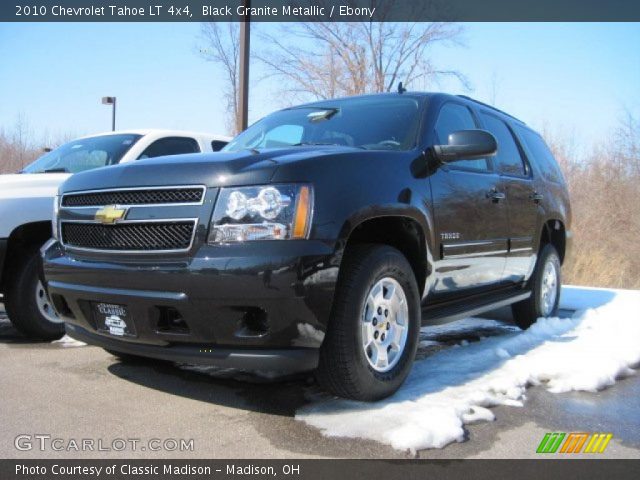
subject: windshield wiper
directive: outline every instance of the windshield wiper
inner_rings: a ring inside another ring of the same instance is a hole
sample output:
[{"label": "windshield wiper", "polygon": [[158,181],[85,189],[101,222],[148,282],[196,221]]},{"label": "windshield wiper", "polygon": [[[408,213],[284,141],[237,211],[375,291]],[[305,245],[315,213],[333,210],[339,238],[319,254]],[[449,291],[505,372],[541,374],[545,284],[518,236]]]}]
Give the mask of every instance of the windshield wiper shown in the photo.
[{"label": "windshield wiper", "polygon": [[70,173],[68,169],[64,167],[60,167],[58,168],[54,168],[46,169],[35,173]]}]

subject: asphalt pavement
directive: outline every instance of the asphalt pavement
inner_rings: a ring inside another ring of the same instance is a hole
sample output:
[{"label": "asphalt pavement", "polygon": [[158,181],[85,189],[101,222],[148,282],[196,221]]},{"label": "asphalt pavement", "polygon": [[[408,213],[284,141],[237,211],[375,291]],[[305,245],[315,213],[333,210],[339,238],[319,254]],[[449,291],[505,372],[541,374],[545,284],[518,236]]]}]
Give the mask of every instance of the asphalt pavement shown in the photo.
[{"label": "asphalt pavement", "polygon": [[[372,441],[324,437],[319,431],[294,419],[296,410],[307,403],[317,388],[306,374],[274,382],[232,372],[210,373],[154,361],[123,363],[100,348],[29,341],[14,330],[0,305],[0,458],[289,458],[322,457],[375,458],[407,458],[413,455]],[[493,409],[496,421],[467,426],[466,440],[441,449],[416,452],[420,458],[534,458],[537,446],[546,432],[596,431],[613,433],[613,438],[602,458],[640,458],[640,377],[635,376],[618,381],[615,386],[597,393],[552,394],[539,387],[528,389],[525,407],[498,407]],[[156,451],[149,448],[149,439],[192,441],[190,450],[171,450],[173,443],[154,443],[165,448]],[[441,338],[444,348],[462,340],[473,341],[479,338],[479,332],[467,331],[457,336]],[[94,450],[78,451],[74,447],[84,440],[95,441]],[[126,440],[128,446],[124,451],[119,449],[118,439]],[[508,313],[498,312],[492,318],[502,317],[508,322]],[[55,449],[51,448],[52,439],[59,439]],[[39,442],[45,442],[47,449],[40,451]],[[431,351],[425,350],[419,353],[427,358]],[[103,451],[96,451],[99,440]],[[45,440],[37,439],[36,435],[45,435]],[[493,334],[484,330],[482,337]],[[136,451],[130,447],[135,440]]]}]

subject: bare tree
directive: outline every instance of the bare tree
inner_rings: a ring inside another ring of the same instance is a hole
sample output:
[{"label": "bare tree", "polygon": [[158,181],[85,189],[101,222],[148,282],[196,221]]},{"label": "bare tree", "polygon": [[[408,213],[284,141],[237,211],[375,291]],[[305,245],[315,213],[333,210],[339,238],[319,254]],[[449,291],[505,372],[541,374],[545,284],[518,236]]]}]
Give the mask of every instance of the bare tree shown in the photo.
[{"label": "bare tree", "polygon": [[226,101],[226,121],[228,130],[235,134],[239,133],[237,129],[239,114],[238,90],[239,86],[239,24],[235,22],[218,23],[214,22],[202,23],[201,34],[206,46],[200,49],[200,54],[207,60],[222,66],[225,76],[225,89],[224,94]]},{"label": "bare tree", "polygon": [[18,114],[13,131],[13,143],[17,151],[18,158],[17,159],[21,168],[25,166],[31,159],[31,157],[28,152],[30,149],[29,141],[32,137],[32,133],[28,122],[23,113],[22,112]]},{"label": "bare tree", "polygon": [[582,154],[578,153],[577,146],[565,138],[545,134],[546,139],[565,174],[569,188],[572,206],[573,247],[563,269],[565,283],[622,288],[640,288],[640,243],[636,240],[640,234],[640,217],[637,212],[637,207],[640,203],[640,153],[640,130],[637,118],[627,111],[610,137]]},{"label": "bare tree", "polygon": [[631,175],[635,175],[640,177],[640,119],[634,116],[632,111],[625,109],[619,123],[619,126],[614,135],[615,151],[618,157],[626,166],[626,172]]},{"label": "bare tree", "polygon": [[16,173],[45,153],[45,148],[49,149],[57,147],[80,135],[77,133],[68,132],[61,134],[60,133],[53,135],[46,131],[34,133],[27,118],[23,113],[19,113],[16,117],[15,121],[10,127],[0,126],[0,174],[11,173]]},{"label": "bare tree", "polygon": [[428,84],[444,76],[454,76],[467,88],[468,81],[460,71],[439,69],[433,62],[429,51],[437,44],[461,44],[462,27],[449,23],[391,23],[362,21],[364,22],[333,23],[325,22],[284,24],[276,34],[262,34],[263,43],[268,46],[255,55],[269,68],[270,74],[285,80],[287,90],[305,97],[326,98],[375,92],[387,92],[393,90],[401,80],[406,85],[420,80],[422,84]]},{"label": "bare tree", "polygon": [[500,85],[500,79],[496,71],[493,71],[490,79],[489,86],[489,103],[494,106],[496,106],[497,97]]}]

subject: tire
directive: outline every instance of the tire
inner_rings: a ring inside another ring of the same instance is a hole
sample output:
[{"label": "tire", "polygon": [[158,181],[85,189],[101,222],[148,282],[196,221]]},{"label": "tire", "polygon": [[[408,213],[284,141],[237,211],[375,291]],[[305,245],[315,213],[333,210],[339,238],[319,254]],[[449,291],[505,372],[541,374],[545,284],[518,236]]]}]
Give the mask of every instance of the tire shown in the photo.
[{"label": "tire", "polygon": [[6,310],[9,318],[15,328],[27,337],[37,339],[49,341],[61,338],[65,332],[64,323],[57,315],[39,278],[40,261],[39,248],[33,248],[24,252],[24,260],[14,268],[8,281],[5,296]]},{"label": "tire", "polygon": [[530,327],[538,318],[554,316],[557,312],[560,297],[561,281],[561,266],[559,256],[554,246],[550,244],[545,244],[541,251],[533,274],[530,280],[531,296],[527,299],[512,305],[512,309],[514,320],[517,326],[524,330]]},{"label": "tire", "polygon": [[[338,283],[331,317],[320,353],[319,365],[316,374],[319,384],[326,390],[337,396],[363,401],[374,401],[390,396],[401,386],[411,369],[417,348],[421,320],[420,297],[415,276],[406,258],[397,249],[384,245],[358,245],[346,251]],[[402,306],[403,295],[406,308]],[[382,297],[373,295],[382,292]],[[384,366],[385,355],[388,360]],[[368,342],[368,348],[363,345]]]}]

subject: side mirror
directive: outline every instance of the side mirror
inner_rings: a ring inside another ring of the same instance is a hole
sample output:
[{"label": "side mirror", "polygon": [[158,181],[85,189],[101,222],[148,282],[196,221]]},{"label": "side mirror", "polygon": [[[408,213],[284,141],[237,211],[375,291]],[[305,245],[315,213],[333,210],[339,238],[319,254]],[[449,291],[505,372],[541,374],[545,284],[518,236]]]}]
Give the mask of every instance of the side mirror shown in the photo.
[{"label": "side mirror", "polygon": [[490,133],[484,130],[475,129],[473,130],[464,130],[453,132],[449,136],[447,145],[433,145],[433,152],[436,158],[442,162],[451,162],[459,160],[475,159],[488,157],[496,154],[498,146],[495,137]]}]

